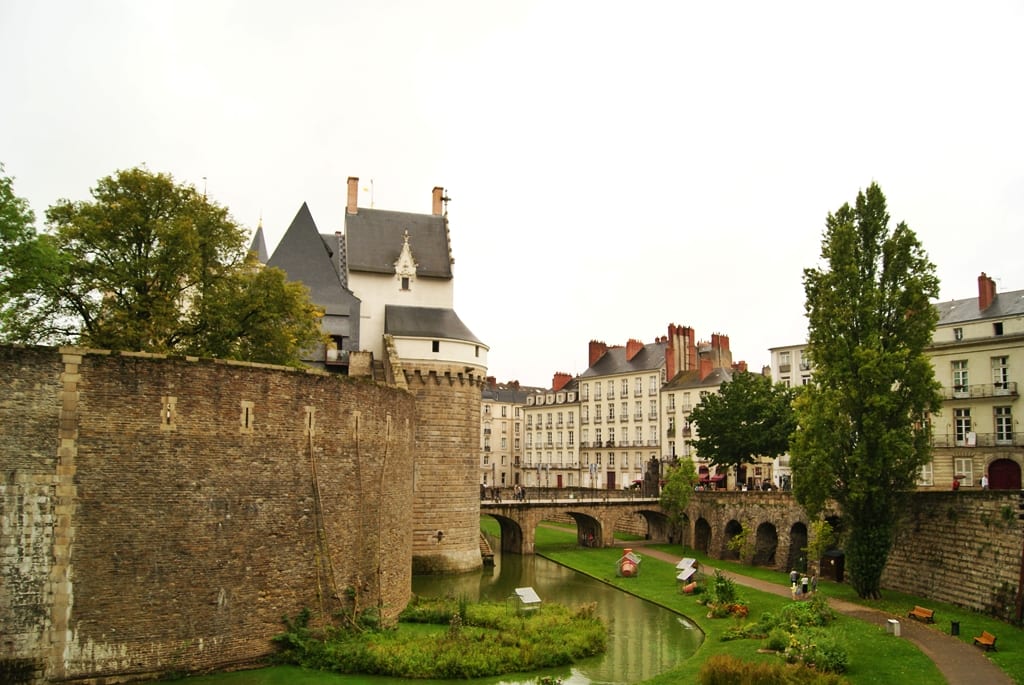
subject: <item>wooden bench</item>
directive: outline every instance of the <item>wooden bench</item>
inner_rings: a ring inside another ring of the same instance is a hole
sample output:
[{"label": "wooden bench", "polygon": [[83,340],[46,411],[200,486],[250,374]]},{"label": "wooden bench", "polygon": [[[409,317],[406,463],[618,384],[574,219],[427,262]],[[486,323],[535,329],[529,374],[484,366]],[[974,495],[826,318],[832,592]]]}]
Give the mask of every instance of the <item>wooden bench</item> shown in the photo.
[{"label": "wooden bench", "polygon": [[986,631],[983,631],[981,636],[975,637],[973,641],[974,644],[983,647],[988,651],[992,650],[996,650],[996,636]]},{"label": "wooden bench", "polygon": [[908,613],[908,617],[914,618],[914,619],[928,623],[934,623],[934,610],[929,609],[919,606],[915,606],[913,610]]}]

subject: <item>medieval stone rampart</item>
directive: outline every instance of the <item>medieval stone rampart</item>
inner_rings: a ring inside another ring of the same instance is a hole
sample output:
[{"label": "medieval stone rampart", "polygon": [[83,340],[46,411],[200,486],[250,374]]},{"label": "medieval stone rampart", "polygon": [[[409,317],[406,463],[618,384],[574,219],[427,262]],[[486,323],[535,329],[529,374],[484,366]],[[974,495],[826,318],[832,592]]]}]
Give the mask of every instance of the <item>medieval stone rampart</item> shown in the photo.
[{"label": "medieval stone rampart", "polygon": [[404,360],[395,368],[416,400],[416,454],[414,458],[412,569],[417,574],[465,572],[481,568],[482,564],[479,546],[480,522],[478,473],[479,469],[479,425],[481,390],[486,374],[484,368],[423,361],[412,363]]},{"label": "medieval stone rampart", "polygon": [[271,637],[282,630],[281,618],[309,607],[315,613],[377,611],[390,622],[410,599],[412,531],[410,498],[416,405],[411,394],[363,381],[275,367],[69,349],[0,347],[0,674],[5,682],[101,679],[110,683],[160,672],[205,670],[254,660],[272,651]]},{"label": "medieval stone rampart", "polygon": [[882,577],[883,587],[944,601],[1010,619],[1015,617],[1015,607],[1022,576],[1022,545],[1024,541],[1024,523],[1018,520],[1021,492],[993,490],[966,492],[919,492],[912,497],[898,527],[897,536]]}]

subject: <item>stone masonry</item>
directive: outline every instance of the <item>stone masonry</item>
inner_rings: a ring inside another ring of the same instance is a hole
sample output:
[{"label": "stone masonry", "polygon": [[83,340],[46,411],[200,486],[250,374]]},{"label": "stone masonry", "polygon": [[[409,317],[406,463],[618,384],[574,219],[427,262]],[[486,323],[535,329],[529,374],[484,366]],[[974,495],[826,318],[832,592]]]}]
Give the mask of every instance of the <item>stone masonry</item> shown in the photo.
[{"label": "stone masonry", "polygon": [[410,500],[416,404],[409,393],[343,377],[266,366],[69,349],[0,347],[0,680],[7,682],[117,682],[172,671],[198,671],[251,662],[272,651],[271,637],[282,630],[281,618],[307,608],[319,613],[374,611],[392,623],[411,595],[412,526]]}]

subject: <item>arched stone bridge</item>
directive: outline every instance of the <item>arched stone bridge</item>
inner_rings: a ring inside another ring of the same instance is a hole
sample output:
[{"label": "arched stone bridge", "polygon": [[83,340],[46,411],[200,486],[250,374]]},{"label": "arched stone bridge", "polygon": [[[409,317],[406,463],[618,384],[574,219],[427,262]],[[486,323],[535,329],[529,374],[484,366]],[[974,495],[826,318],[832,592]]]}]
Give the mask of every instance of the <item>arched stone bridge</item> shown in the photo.
[{"label": "arched stone bridge", "polygon": [[[804,567],[804,550],[807,546],[810,520],[790,493],[774,492],[713,491],[693,493],[681,529],[673,530],[657,498],[546,499],[526,501],[480,502],[480,512],[495,518],[501,527],[501,552],[533,554],[536,528],[543,521],[569,517],[576,522],[579,545],[612,546],[616,528],[636,528],[623,524],[640,516],[646,524],[646,536],[652,541],[675,541],[708,554],[712,558],[731,558],[780,569]],[[745,526],[749,532],[751,542],[746,549],[739,552],[728,549],[728,542],[741,533]],[[829,517],[834,527],[840,522],[834,517]]]},{"label": "arched stone bridge", "polygon": [[640,516],[646,521],[648,534],[651,539],[667,540],[668,530],[668,520],[657,498],[602,498],[598,499],[551,499],[524,501],[481,502],[480,511],[495,518],[501,527],[501,551],[520,554],[534,554],[536,528],[543,520],[555,520],[567,515],[576,522],[578,539],[580,546],[604,547],[613,544],[615,527],[623,518]]}]

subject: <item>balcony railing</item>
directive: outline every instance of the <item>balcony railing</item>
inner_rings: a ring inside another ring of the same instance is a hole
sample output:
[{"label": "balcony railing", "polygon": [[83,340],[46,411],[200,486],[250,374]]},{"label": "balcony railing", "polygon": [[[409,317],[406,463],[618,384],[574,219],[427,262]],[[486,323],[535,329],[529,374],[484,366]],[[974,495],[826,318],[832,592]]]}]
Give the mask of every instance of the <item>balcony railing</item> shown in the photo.
[{"label": "balcony railing", "polygon": [[965,435],[957,435],[953,433],[933,435],[932,447],[945,448],[962,447],[966,448],[979,447],[1015,447],[1024,446],[1024,432],[1016,432],[1012,433],[969,433]]},{"label": "balcony railing", "polygon": [[1001,383],[993,383],[969,385],[957,385],[943,388],[943,396],[946,400],[969,399],[1000,397],[1018,397],[1018,388],[1016,382],[1005,382]]}]

